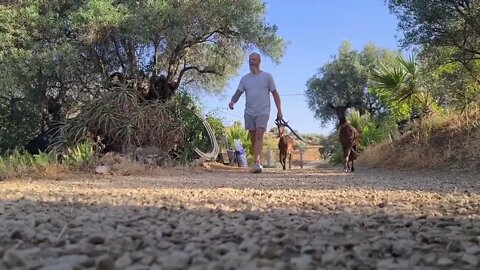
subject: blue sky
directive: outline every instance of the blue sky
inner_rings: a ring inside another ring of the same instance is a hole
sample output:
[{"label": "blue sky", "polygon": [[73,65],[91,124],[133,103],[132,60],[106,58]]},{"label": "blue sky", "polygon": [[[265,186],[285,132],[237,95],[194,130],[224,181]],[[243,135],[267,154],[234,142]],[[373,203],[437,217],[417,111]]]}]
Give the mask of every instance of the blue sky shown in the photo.
[{"label": "blue sky", "polygon": [[[279,29],[278,34],[290,43],[279,65],[272,63],[268,57],[262,56],[261,69],[272,74],[282,98],[282,106],[284,118],[294,128],[302,133],[314,133],[327,135],[332,131],[333,123],[321,128],[321,122],[314,118],[314,114],[308,107],[305,94],[307,80],[316,74],[318,69],[336,54],[342,41],[349,41],[354,49],[361,50],[367,43],[372,42],[377,46],[394,50],[398,49],[397,32],[397,20],[395,16],[390,14],[384,0],[269,0],[266,18],[269,23],[277,25]],[[223,117],[227,126],[235,121],[243,121],[243,113],[245,101],[243,94],[233,110],[228,109],[228,102],[235,91],[242,76],[249,72],[247,55],[238,75],[230,80],[228,86],[222,94],[205,96],[200,99],[208,112],[213,110]],[[272,109],[268,129],[274,126],[273,121],[276,117],[276,109],[272,97],[271,102]]]}]

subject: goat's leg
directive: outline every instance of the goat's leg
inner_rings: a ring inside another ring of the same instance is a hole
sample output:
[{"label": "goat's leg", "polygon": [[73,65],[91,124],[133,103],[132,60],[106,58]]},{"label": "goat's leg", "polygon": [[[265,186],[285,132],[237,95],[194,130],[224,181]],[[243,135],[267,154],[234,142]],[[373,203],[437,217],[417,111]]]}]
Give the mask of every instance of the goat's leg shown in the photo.
[{"label": "goat's leg", "polygon": [[351,172],[353,173],[355,169],[354,168],[354,161],[352,158],[351,163]]},{"label": "goat's leg", "polygon": [[288,154],[289,158],[289,169],[291,169],[291,161],[292,153],[290,153]]},{"label": "goat's leg", "polygon": [[345,173],[348,173],[349,171],[349,158],[351,151],[351,149],[348,149],[344,155],[344,167]]},{"label": "goat's leg", "polygon": [[283,166],[282,161],[282,154],[280,150],[279,155],[279,161],[282,166]]},{"label": "goat's leg", "polygon": [[285,167],[285,161],[284,156],[285,156],[281,151],[280,154],[280,162],[282,166],[283,170],[287,169]]}]

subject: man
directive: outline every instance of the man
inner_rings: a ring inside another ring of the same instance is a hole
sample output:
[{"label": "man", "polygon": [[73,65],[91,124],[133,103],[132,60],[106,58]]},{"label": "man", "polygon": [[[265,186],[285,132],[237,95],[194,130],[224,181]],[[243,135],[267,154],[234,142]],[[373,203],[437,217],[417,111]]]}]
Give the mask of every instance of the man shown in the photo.
[{"label": "man", "polygon": [[270,113],[270,93],[272,93],[277,110],[277,119],[282,119],[281,100],[273,79],[272,75],[260,69],[261,56],[257,53],[252,53],[249,57],[249,66],[251,72],[243,76],[235,93],[232,97],[228,107],[233,110],[235,104],[239,99],[241,95],[245,92],[246,98],[246,104],[244,116],[245,124],[245,129],[249,131],[250,138],[253,148],[254,160],[255,164],[253,164],[252,173],[262,173],[261,157],[264,133],[267,127]]}]

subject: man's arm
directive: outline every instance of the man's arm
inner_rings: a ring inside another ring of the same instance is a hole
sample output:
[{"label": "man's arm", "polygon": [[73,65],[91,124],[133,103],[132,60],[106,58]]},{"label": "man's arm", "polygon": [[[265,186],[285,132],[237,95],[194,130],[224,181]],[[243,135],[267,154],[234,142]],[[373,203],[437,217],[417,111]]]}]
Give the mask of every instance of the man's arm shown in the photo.
[{"label": "man's arm", "polygon": [[277,108],[277,119],[282,119],[283,117],[281,103],[281,99],[278,90],[274,90],[273,92],[272,90],[272,95],[276,106]]},{"label": "man's arm", "polygon": [[234,106],[234,105],[239,99],[243,92],[242,92],[238,90],[237,90],[234,95],[233,95],[229,104],[229,108],[233,110]]}]

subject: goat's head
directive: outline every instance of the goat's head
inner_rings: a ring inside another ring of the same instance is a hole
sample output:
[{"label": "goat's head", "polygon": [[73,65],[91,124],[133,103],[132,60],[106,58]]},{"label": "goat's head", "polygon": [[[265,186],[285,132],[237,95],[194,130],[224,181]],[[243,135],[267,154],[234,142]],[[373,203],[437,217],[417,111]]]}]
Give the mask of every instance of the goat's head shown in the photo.
[{"label": "goat's head", "polygon": [[329,102],[327,106],[335,111],[337,116],[339,120],[346,119],[346,110],[351,107],[351,103],[348,101],[345,105],[335,106],[331,103]]},{"label": "goat's head", "polygon": [[285,122],[282,121],[284,120],[278,120],[278,118],[275,122],[276,125],[278,130],[278,137],[280,137],[284,135],[285,131]]}]

